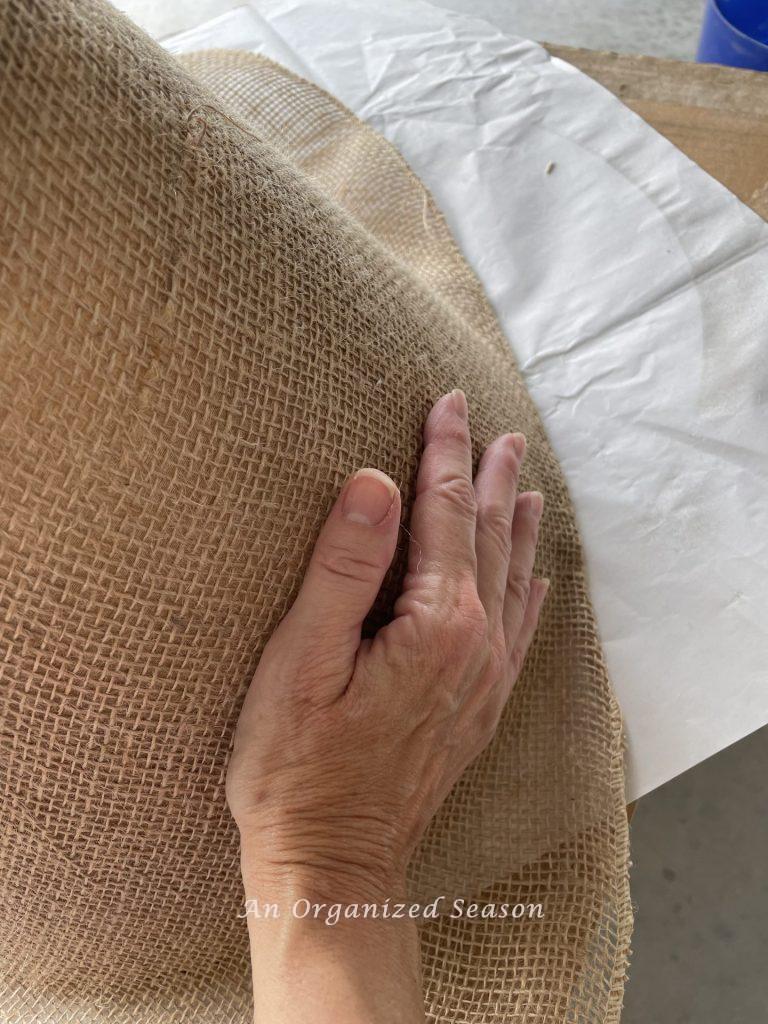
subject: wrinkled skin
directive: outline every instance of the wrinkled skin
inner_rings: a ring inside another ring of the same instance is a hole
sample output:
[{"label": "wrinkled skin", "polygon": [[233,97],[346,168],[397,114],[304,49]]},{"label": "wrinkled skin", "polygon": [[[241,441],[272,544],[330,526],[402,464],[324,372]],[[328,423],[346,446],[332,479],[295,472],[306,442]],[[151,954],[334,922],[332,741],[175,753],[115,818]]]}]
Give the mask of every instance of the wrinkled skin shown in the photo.
[{"label": "wrinkled skin", "polygon": [[523,435],[503,435],[486,449],[473,482],[467,404],[462,392],[453,392],[436,403],[427,421],[410,530],[409,568],[393,620],[370,640],[361,640],[361,628],[395,552],[401,509],[398,489],[386,475],[366,468],[348,480],[319,536],[301,592],[264,650],[241,713],[227,780],[227,801],[241,832],[246,889],[272,897],[301,892],[332,900],[385,899],[403,890],[406,865],[427,825],[465,768],[491,740],[536,628],[548,582],[532,578],[542,498],[536,491],[517,495],[517,480],[525,446]]}]

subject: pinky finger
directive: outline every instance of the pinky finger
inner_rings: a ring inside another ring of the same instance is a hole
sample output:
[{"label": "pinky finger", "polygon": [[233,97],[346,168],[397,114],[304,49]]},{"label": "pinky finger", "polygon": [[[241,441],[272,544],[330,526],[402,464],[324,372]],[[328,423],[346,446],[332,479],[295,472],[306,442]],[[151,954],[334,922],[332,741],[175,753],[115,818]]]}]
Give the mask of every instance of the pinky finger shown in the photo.
[{"label": "pinky finger", "polygon": [[541,609],[550,585],[550,580],[534,578],[531,582],[530,590],[521,626],[510,652],[510,677],[509,684],[511,689],[518,677],[522,669],[524,661],[538,625]]}]

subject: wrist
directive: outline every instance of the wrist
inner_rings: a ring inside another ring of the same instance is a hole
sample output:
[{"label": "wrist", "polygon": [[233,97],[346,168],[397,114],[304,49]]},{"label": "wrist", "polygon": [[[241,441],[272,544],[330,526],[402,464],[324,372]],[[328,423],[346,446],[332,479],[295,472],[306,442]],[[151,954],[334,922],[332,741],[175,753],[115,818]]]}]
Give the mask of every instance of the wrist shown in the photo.
[{"label": "wrist", "polygon": [[423,999],[421,989],[419,936],[415,919],[397,913],[399,900],[405,905],[405,876],[393,871],[376,879],[366,867],[358,871],[318,864],[314,859],[303,862],[266,856],[264,850],[244,837],[240,848],[252,965],[256,1019],[291,1024],[311,1018],[318,1024],[424,1024]]},{"label": "wrist", "polygon": [[246,900],[255,899],[287,905],[302,900],[317,902],[349,904],[367,901],[382,904],[387,901],[404,901],[407,895],[406,864],[399,865],[383,857],[373,857],[347,846],[342,853],[336,850],[287,852],[264,842],[262,836],[241,832],[241,868]]}]

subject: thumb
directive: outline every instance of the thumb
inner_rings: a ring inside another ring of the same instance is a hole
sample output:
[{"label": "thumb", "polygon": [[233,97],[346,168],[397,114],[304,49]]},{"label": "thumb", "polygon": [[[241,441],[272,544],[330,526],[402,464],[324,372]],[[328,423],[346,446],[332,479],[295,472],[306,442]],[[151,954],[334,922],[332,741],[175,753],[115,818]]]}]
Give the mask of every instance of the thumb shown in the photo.
[{"label": "thumb", "polygon": [[335,663],[338,657],[339,669],[351,668],[361,640],[361,626],[377,595],[395,552],[400,515],[400,495],[397,487],[386,474],[367,467],[357,472],[347,481],[318,537],[302,586],[290,613],[292,627],[299,629]]}]

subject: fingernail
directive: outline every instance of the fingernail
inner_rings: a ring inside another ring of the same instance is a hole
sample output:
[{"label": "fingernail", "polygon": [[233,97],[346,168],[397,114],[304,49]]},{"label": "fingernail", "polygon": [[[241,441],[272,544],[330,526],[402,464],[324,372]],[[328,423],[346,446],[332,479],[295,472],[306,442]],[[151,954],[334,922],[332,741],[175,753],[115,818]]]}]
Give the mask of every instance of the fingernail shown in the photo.
[{"label": "fingernail", "polygon": [[348,486],[343,500],[342,511],[345,518],[349,521],[369,526],[376,526],[385,519],[393,503],[396,491],[394,484],[386,475],[374,469],[363,469],[354,475]]},{"label": "fingernail", "polygon": [[466,396],[461,389],[456,389],[451,392],[451,396],[453,400],[453,405],[456,412],[465,420],[468,418],[468,409]]},{"label": "fingernail", "polygon": [[544,498],[542,493],[538,491],[529,492],[529,496],[528,500],[530,509],[533,515],[536,520],[540,519],[543,509]]},{"label": "fingernail", "polygon": [[540,601],[540,607],[544,602],[545,601],[550,588],[550,582],[549,578],[543,578],[539,581],[542,589],[542,593]]},{"label": "fingernail", "polygon": [[511,443],[514,450],[519,459],[522,459],[526,448],[526,437],[521,433],[517,432],[510,435],[512,440]]}]

